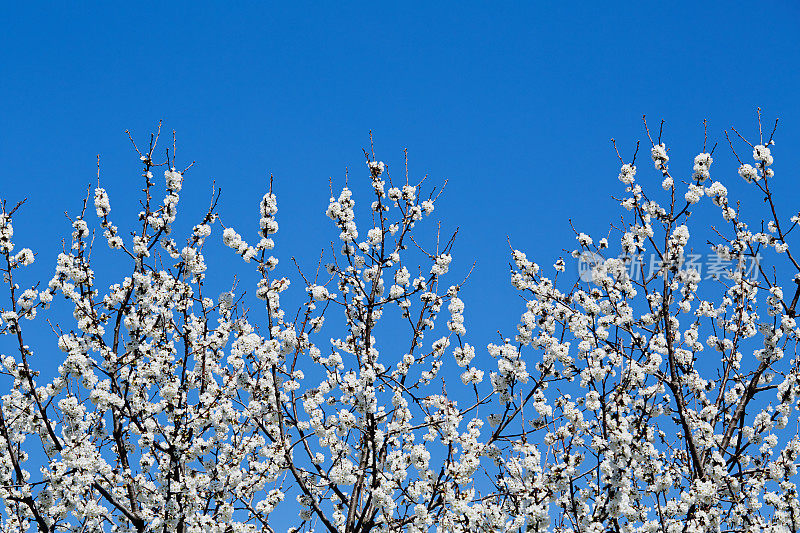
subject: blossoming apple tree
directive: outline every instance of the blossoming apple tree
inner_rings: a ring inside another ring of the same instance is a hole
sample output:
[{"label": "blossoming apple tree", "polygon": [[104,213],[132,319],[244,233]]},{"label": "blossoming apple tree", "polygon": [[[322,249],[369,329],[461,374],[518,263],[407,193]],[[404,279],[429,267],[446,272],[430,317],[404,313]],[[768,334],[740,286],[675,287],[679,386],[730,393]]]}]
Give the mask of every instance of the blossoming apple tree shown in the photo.
[{"label": "blossoming apple tree", "polygon": [[[325,269],[310,277],[274,258],[278,203],[271,186],[258,204],[259,226],[241,233],[223,225],[218,194],[190,234],[178,238],[172,230],[186,171],[177,169],[173,151],[157,161],[157,135],[140,155],[143,195],[136,230],[126,239],[114,223],[110,198],[99,184],[72,222],[72,235],[47,285],[32,284],[25,274],[36,255],[13,240],[13,222],[21,204],[2,203],[0,250],[6,293],[1,303],[2,367],[6,379],[0,411],[0,487],[2,531],[238,532],[243,531],[538,531],[605,532],[798,531],[800,515],[796,482],[800,442],[797,412],[800,378],[796,310],[800,293],[800,269],[789,239],[800,217],[780,213],[775,190],[791,188],[773,172],[772,137],[764,135],[752,142],[732,131],[728,140],[745,184],[764,198],[764,216],[739,208],[710,170],[715,154],[704,147],[685,178],[672,171],[666,143],[646,130],[655,171],[642,178],[635,158],[620,161],[622,223],[614,225],[611,240],[577,232],[576,258],[588,252],[599,258],[584,280],[560,258],[551,269],[541,268],[521,251],[512,250],[511,283],[525,299],[515,336],[481,350],[468,342],[460,280],[448,281],[453,239],[436,239],[430,248],[418,238],[439,197],[406,177],[394,184],[386,165],[367,152],[364,176],[355,187],[371,188],[370,220],[357,224],[354,196],[347,186],[331,198],[327,213],[339,232]],[[203,249],[215,229],[254,280],[253,299],[229,292],[210,297]],[[733,262],[760,257],[754,276],[732,267],[724,279],[707,280],[683,262],[691,243]],[[55,339],[30,337],[25,326],[47,314],[55,302],[67,302],[75,321],[58,325]],[[93,257],[110,253],[129,266],[110,287],[96,284]],[[690,215],[704,204],[716,211],[715,240],[693,242],[692,234],[705,232]],[[64,353],[52,380],[38,365],[51,342]],[[631,258],[648,254],[659,259],[653,272],[631,270]],[[291,290],[304,299],[299,309],[285,310],[280,297]],[[495,360],[491,367],[478,364],[482,351]],[[110,251],[92,240],[101,233]]]}]

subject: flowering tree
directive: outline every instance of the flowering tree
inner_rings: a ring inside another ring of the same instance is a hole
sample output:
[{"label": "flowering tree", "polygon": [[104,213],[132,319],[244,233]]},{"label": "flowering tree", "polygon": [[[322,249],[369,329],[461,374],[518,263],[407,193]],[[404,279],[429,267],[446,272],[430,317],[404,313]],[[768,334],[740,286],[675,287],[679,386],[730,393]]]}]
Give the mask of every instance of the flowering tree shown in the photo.
[{"label": "flowering tree", "polygon": [[[140,154],[144,195],[137,228],[128,242],[112,222],[110,198],[99,184],[93,193],[96,218],[84,208],[74,220],[71,244],[58,258],[55,273],[45,288],[20,288],[34,252],[14,247],[12,221],[20,205],[1,204],[0,245],[8,297],[2,305],[3,368],[9,385],[0,410],[0,497],[3,501],[2,531],[414,531],[567,531],[582,532],[797,531],[800,523],[796,478],[800,442],[794,410],[800,390],[795,316],[800,290],[800,269],[788,239],[800,217],[785,218],[774,205],[771,135],[752,144],[738,136],[755,163],[740,163],[739,174],[765,198],[766,218],[751,218],[729,201],[726,187],[710,178],[711,155],[704,146],[686,183],[673,176],[665,143],[647,134],[663,190],[649,193],[637,182],[636,154],[620,168],[628,220],[614,230],[614,245],[578,232],[575,257],[593,256],[588,276],[570,271],[560,258],[550,278],[522,252],[514,249],[511,282],[527,302],[514,338],[487,347],[494,368],[479,368],[476,349],[466,342],[461,283],[445,284],[454,239],[437,239],[427,248],[413,235],[438,198],[405,178],[397,185],[373,153],[365,153],[372,196],[370,229],[360,233],[352,193],[346,186],[326,209],[342,241],[315,277],[280,269],[273,255],[277,202],[271,186],[259,204],[260,225],[250,241],[226,226],[221,237],[256,279],[252,302],[230,292],[208,298],[203,246],[220,220],[216,195],[204,217],[180,243],[171,232],[186,171],[177,170],[173,154],[156,162],[157,135]],[[58,331],[58,347],[66,354],[53,380],[40,380],[25,326],[64,296],[76,323]],[[698,268],[687,266],[692,212],[704,198],[722,215],[710,250],[734,266],[706,284]],[[98,224],[113,255],[129,264],[127,273],[109,288],[95,284],[93,225]],[[294,290],[306,296],[297,313],[281,308],[281,293]],[[759,259],[752,276],[739,267],[747,259]],[[658,258],[651,272],[640,259],[648,254]],[[163,198],[154,177],[155,170],[165,177]],[[446,329],[439,318],[446,306]]]}]

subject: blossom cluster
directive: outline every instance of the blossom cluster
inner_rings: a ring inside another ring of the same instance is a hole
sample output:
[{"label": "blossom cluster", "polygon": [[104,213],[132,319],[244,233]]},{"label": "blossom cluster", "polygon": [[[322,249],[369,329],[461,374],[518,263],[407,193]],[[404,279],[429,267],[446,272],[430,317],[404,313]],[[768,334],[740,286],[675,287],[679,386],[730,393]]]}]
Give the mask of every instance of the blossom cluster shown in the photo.
[{"label": "blossom cluster", "polygon": [[[187,172],[176,170],[175,160],[153,161],[155,146],[140,156],[145,197],[130,239],[112,224],[110,195],[99,184],[93,193],[96,220],[82,212],[71,221],[71,236],[47,284],[27,283],[36,255],[30,248],[15,248],[12,220],[18,208],[0,211],[0,261],[9,298],[0,307],[0,365],[7,385],[0,403],[0,531],[346,531],[479,532],[484,531],[635,532],[792,531],[798,528],[800,360],[797,355],[800,272],[788,236],[800,217],[782,218],[774,201],[772,139],[753,144],[753,164],[740,164],[741,186],[757,187],[769,206],[766,220],[747,221],[726,187],[711,178],[712,155],[704,150],[694,158],[684,194],[678,192],[666,143],[659,138],[650,151],[661,189],[650,194],[633,161],[621,163],[623,224],[605,238],[577,231],[573,258],[600,258],[582,275],[567,271],[561,258],[551,274],[521,250],[512,250],[510,278],[523,303],[515,333],[479,348],[467,326],[471,311],[466,284],[444,281],[463,270],[451,239],[427,241],[419,234],[438,199],[407,175],[393,183],[389,165],[367,156],[363,206],[356,185],[331,195],[326,211],[340,243],[314,274],[278,269],[278,202],[271,185],[258,204],[258,226],[251,233],[224,226],[219,239],[242,260],[233,288],[207,296],[223,275],[208,276],[203,246],[222,222],[216,200],[179,243],[173,232]],[[733,263],[760,258],[749,276],[739,268],[707,284],[697,268],[684,268],[701,233],[689,211],[708,207],[721,221],[708,253]],[[30,321],[53,318],[62,360],[50,373],[38,368]],[[101,285],[91,236],[99,226],[114,257],[128,267],[110,286]],[[639,277],[626,257],[657,256],[656,270]],[[165,167],[162,187],[153,180],[154,170]],[[617,244],[622,255],[604,259]],[[68,321],[56,312],[66,306]]]}]

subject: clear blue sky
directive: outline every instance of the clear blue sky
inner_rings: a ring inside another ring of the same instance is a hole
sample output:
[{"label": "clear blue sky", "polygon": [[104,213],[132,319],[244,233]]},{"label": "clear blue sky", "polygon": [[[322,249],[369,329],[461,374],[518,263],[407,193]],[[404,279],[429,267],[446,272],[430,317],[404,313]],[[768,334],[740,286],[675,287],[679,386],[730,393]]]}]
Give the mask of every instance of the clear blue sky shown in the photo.
[{"label": "clear blue sky", "polygon": [[[685,177],[702,143],[702,120],[707,117],[714,141],[730,125],[753,132],[756,106],[782,121],[775,148],[776,170],[788,180],[798,179],[787,169],[800,138],[798,6],[794,3],[662,3],[657,9],[642,3],[408,3],[387,7],[369,3],[212,4],[205,2],[172,2],[160,4],[7,5],[1,40],[4,55],[0,68],[2,198],[30,200],[17,222],[18,246],[30,246],[40,253],[36,264],[49,279],[60,240],[69,234],[63,211],[76,212],[86,187],[94,181],[96,153],[102,156],[104,186],[109,190],[117,224],[136,212],[138,162],[123,131],[129,128],[143,143],[161,118],[167,130],[177,129],[179,161],[197,160],[188,180],[183,201],[197,212],[205,208],[212,178],[223,190],[221,208],[225,222],[246,232],[257,223],[256,202],[273,172],[279,199],[278,254],[315,260],[320,249],[338,236],[324,214],[330,177],[341,187],[346,166],[352,169],[354,189],[367,186],[362,152],[373,130],[378,154],[399,175],[407,146],[412,176],[430,175],[430,183],[450,182],[434,216],[447,229],[461,228],[452,271],[461,276],[476,258],[479,264],[464,295],[475,344],[482,347],[499,327],[510,336],[521,311],[507,280],[507,239],[546,266],[575,243],[568,219],[572,217],[578,230],[602,233],[621,211],[609,195],[623,192],[616,178],[618,163],[608,139],[615,136],[627,158],[642,135],[641,116],[667,120],[665,139],[671,148],[672,168]],[[712,174],[736,181],[732,159],[723,140]],[[787,209],[796,209],[797,185],[786,186]],[[658,183],[645,152],[642,168]]]},{"label": "clear blue sky", "polygon": [[[197,161],[184,186],[182,213],[198,213],[206,207],[212,179],[222,187],[222,219],[251,240],[257,221],[257,203],[272,172],[279,201],[277,251],[287,274],[292,272],[289,255],[314,264],[319,250],[338,235],[325,215],[329,177],[341,188],[345,167],[351,168],[351,186],[357,190],[368,190],[362,152],[373,130],[377,154],[399,177],[407,147],[412,178],[428,174],[432,185],[450,180],[434,216],[448,231],[461,227],[452,265],[454,283],[478,260],[476,269],[464,293],[469,341],[480,348],[497,341],[496,329],[511,337],[523,307],[508,283],[508,234],[513,244],[546,267],[575,242],[568,218],[578,230],[602,236],[621,209],[609,196],[623,193],[617,177],[619,164],[609,141],[614,136],[627,158],[643,135],[641,116],[646,113],[655,125],[663,117],[673,172],[686,178],[703,141],[702,119],[709,119],[712,142],[720,141],[711,174],[728,184],[741,182],[720,131],[730,126],[753,133],[757,105],[768,119],[782,118],[774,153],[787,217],[800,200],[793,162],[800,139],[800,40],[797,28],[800,12],[797,2],[678,2],[515,2],[457,3],[407,2],[385,6],[375,3],[175,3],[7,3],[0,39],[3,55],[0,65],[0,196],[12,202],[27,197],[29,203],[16,219],[17,244],[39,252],[33,272],[45,282],[51,276],[61,239],[70,237],[64,210],[75,213],[95,175],[96,154],[102,154],[102,182],[111,195],[113,220],[123,228],[138,209],[133,200],[139,187],[139,163],[123,130],[130,129],[143,143],[161,118],[166,130],[177,129],[179,162]],[[644,149],[640,175],[660,183]],[[741,183],[730,190],[733,199],[751,194]],[[60,358],[53,344],[43,357]]]}]

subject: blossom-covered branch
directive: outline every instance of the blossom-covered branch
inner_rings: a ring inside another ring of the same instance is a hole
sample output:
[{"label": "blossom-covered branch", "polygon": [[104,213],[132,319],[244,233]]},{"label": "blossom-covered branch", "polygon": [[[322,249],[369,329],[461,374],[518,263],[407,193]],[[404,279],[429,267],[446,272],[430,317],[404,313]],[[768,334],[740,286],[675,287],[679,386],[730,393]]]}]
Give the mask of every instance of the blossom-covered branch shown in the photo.
[{"label": "blossom-covered branch", "polygon": [[[683,181],[673,169],[667,143],[644,126],[660,188],[645,186],[635,162],[620,156],[623,220],[600,240],[577,230],[573,257],[591,267],[571,273],[562,257],[550,273],[512,247],[511,282],[525,302],[515,334],[480,351],[468,334],[468,308],[459,295],[467,279],[453,280],[455,241],[428,222],[439,196],[405,173],[394,183],[388,166],[366,151],[364,172],[355,185],[371,197],[362,208],[349,186],[331,196],[327,210],[337,241],[313,276],[279,259],[278,202],[271,179],[253,213],[259,225],[249,232],[224,225],[219,190],[186,236],[175,237],[178,206],[189,168],[177,168],[173,148],[157,159],[159,134],[152,135],[146,150],[134,144],[141,170],[142,206],[129,239],[112,222],[112,201],[100,182],[71,221],[72,235],[46,287],[29,279],[26,270],[38,256],[28,248],[17,249],[12,228],[22,204],[1,204],[0,251],[6,294],[0,305],[0,360],[7,385],[0,410],[0,488],[2,531],[345,531],[519,531],[604,532],[797,531],[800,507],[795,483],[800,444],[797,428],[800,364],[796,351],[800,268],[791,249],[791,235],[800,217],[782,215],[776,191],[786,187],[773,173],[772,139],[725,135],[738,163],[739,186],[755,188],[764,200],[763,218],[730,199],[727,187],[711,178],[716,152],[704,145]],[[210,296],[221,276],[208,277],[203,245],[216,232],[240,265],[233,288]],[[51,319],[63,360],[56,371],[35,367],[49,340],[30,333],[30,321]],[[733,266],[721,276],[705,279],[685,258],[695,249],[706,249]],[[718,221],[709,226],[695,214],[705,207]],[[743,163],[737,147],[746,146],[752,162]],[[741,266],[748,260],[755,266],[751,276]],[[117,276],[110,286],[95,280]],[[65,303],[72,317],[57,313]]]}]

